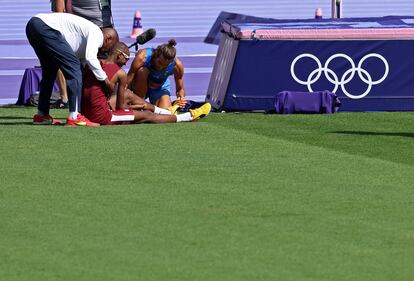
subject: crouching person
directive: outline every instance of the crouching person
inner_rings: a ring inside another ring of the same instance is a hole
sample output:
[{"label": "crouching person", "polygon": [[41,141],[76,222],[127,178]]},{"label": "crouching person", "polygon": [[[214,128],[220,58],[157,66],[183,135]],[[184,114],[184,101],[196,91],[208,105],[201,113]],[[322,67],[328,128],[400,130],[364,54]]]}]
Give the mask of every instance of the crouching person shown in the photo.
[{"label": "crouching person", "polygon": [[91,121],[103,125],[113,125],[137,123],[170,123],[190,121],[195,121],[208,115],[211,109],[211,105],[207,103],[200,107],[184,114],[176,115],[168,110],[160,108],[147,102],[127,89],[127,73],[121,68],[129,61],[130,53],[128,48],[123,42],[118,42],[110,52],[108,58],[100,61],[102,68],[111,82],[117,86],[117,90],[116,95],[112,96],[103,83],[95,78],[91,70],[86,67],[84,78],[84,83],[82,99],[82,114]]}]

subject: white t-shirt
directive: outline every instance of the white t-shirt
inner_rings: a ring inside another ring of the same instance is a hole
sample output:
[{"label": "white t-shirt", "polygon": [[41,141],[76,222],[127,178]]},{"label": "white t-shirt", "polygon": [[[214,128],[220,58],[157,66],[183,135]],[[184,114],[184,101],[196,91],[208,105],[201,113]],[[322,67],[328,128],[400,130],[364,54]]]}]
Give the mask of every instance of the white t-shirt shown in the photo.
[{"label": "white t-shirt", "polygon": [[77,57],[81,60],[83,64],[87,63],[97,79],[100,81],[104,81],[107,77],[106,73],[103,70],[97,57],[99,48],[102,47],[104,38],[101,29],[93,23],[81,17],[75,15],[64,13],[50,13],[46,14],[37,14],[36,17],[42,20],[45,24],[61,33],[72,49]]}]

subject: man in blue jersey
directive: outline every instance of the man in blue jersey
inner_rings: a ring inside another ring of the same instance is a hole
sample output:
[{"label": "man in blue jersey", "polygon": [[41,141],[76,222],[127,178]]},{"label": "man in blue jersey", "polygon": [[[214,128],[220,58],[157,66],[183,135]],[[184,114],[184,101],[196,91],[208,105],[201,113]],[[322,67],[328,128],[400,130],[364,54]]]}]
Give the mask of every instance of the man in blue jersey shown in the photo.
[{"label": "man in blue jersey", "polygon": [[184,107],[186,103],[185,92],[183,82],[184,68],[182,62],[176,57],[175,40],[171,39],[167,44],[160,45],[156,48],[150,48],[142,49],[138,51],[128,73],[128,84],[134,93],[143,98],[149,98],[150,103],[162,108],[167,108],[171,106],[170,85],[169,76],[173,75],[175,81],[177,102],[182,107]]}]

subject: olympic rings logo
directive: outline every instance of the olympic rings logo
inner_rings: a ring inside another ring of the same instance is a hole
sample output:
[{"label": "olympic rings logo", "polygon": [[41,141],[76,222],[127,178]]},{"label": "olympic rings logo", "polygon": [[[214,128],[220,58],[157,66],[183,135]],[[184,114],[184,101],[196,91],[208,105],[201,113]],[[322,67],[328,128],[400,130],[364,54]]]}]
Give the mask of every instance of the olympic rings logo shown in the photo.
[{"label": "olympic rings logo", "polygon": [[[306,85],[310,93],[313,92],[312,85],[320,78],[323,73],[328,81],[334,85],[332,92],[335,93],[340,86],[345,95],[352,99],[360,99],[368,95],[374,85],[379,84],[385,80],[389,73],[389,66],[387,60],[382,56],[376,53],[371,53],[364,56],[359,62],[357,67],[351,57],[341,53],[335,54],[328,58],[323,67],[320,61],[315,55],[309,53],[305,53],[298,56],[292,61],[290,69],[293,79],[301,85]],[[300,80],[295,73],[295,65],[300,59],[308,57],[312,59],[316,62],[318,67],[309,74],[306,81]],[[385,69],[383,76],[379,79],[374,81],[373,80],[369,72],[362,67],[363,63],[369,58],[376,58],[383,62]],[[354,95],[348,92],[345,86],[348,83],[353,79],[356,73],[362,81],[368,85],[368,86],[365,92],[359,95]],[[350,62],[351,68],[344,72],[340,79],[336,73],[331,69],[329,67],[330,63],[337,58],[342,58]]]}]

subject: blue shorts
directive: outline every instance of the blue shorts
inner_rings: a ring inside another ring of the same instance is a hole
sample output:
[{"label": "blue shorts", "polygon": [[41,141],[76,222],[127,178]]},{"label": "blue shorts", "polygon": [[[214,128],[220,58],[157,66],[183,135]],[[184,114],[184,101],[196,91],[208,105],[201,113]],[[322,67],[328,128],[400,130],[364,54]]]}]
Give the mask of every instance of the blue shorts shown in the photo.
[{"label": "blue shorts", "polygon": [[169,79],[166,79],[166,80],[162,86],[160,88],[156,89],[148,89],[147,93],[145,97],[145,98],[149,98],[149,100],[151,104],[155,104],[157,100],[159,100],[162,96],[166,95],[170,96],[170,83]]}]

